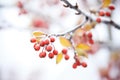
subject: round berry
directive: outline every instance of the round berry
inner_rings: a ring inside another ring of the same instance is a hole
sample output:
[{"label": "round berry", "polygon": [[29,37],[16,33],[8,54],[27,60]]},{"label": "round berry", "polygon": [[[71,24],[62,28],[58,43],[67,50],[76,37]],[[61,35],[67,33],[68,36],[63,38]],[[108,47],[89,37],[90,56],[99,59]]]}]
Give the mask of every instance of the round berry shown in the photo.
[{"label": "round berry", "polygon": [[92,33],[90,31],[87,35],[89,39],[90,38],[91,40],[92,36]]},{"label": "round berry", "polygon": [[46,46],[46,50],[49,51],[53,50],[52,49],[52,46],[48,45],[50,46]]},{"label": "round berry", "polygon": [[34,19],[33,22],[33,26],[38,27],[42,26],[43,25],[43,21],[40,19]]},{"label": "round berry", "polygon": [[99,16],[104,16],[105,15],[104,11],[100,11],[99,14]]},{"label": "round berry", "polygon": [[68,60],[70,58],[69,55],[66,54],[64,58],[66,59],[64,60]]},{"label": "round berry", "polygon": [[77,64],[75,63],[72,65],[73,69],[76,69],[77,68]]},{"label": "round berry", "polygon": [[76,60],[76,63],[79,67],[81,64],[79,60]]},{"label": "round berry", "polygon": [[38,44],[34,44],[34,47],[35,51],[39,51],[40,49],[40,45]]},{"label": "round berry", "polygon": [[64,54],[67,54],[67,49],[62,49],[62,53]]},{"label": "round berry", "polygon": [[48,57],[52,59],[54,56],[54,54],[53,53],[50,53],[49,52]]},{"label": "round berry", "polygon": [[46,28],[47,29],[49,25],[48,24],[44,19],[36,18],[37,19],[33,19],[32,24],[35,28]]},{"label": "round berry", "polygon": [[100,23],[101,22],[101,18],[97,18],[96,21],[96,22]]},{"label": "round berry", "polygon": [[53,50],[53,54],[56,55],[58,54],[58,51],[57,50]]},{"label": "round berry", "polygon": [[114,5],[110,5],[108,8],[111,10],[114,10],[115,8],[115,6]]},{"label": "round berry", "polygon": [[111,15],[111,13],[109,12],[107,12],[105,13],[107,17],[110,17]]},{"label": "round berry", "polygon": [[94,43],[93,39],[89,39],[89,43],[91,44],[95,44]]},{"label": "round berry", "polygon": [[43,42],[47,45],[50,43],[48,39],[47,39]]},{"label": "round berry", "polygon": [[44,41],[40,41],[40,45],[42,48],[45,44],[45,42]]},{"label": "round berry", "polygon": [[41,52],[39,55],[40,58],[42,58],[46,57],[46,52]]},{"label": "round berry", "polygon": [[36,38],[32,38],[30,41],[31,43],[35,43],[36,42]]},{"label": "round berry", "polygon": [[50,41],[53,42],[55,41],[55,38],[54,37],[50,37]]},{"label": "round berry", "polygon": [[86,62],[82,62],[81,64],[84,68],[87,67],[87,63]]}]

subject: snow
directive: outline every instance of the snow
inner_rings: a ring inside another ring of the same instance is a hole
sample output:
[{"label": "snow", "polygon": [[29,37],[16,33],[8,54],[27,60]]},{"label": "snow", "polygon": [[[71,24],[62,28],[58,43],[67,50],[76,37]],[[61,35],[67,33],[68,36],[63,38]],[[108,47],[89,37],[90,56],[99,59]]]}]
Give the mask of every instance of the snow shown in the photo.
[{"label": "snow", "polygon": [[[85,68],[80,67],[74,70],[72,67],[73,60],[72,58],[68,61],[63,61],[59,64],[57,65],[56,66],[54,58],[53,60],[49,60],[48,58],[44,59],[40,59],[37,52],[33,50],[33,46],[29,41],[31,37],[32,32],[33,31],[29,29],[31,20],[31,15],[26,15],[18,16],[18,8],[12,7],[11,8],[8,7],[4,8],[0,8],[0,26],[4,27],[6,29],[1,29],[0,32],[0,80],[47,80],[90,80],[88,79],[95,80],[100,80],[100,76],[98,70],[101,67],[107,67],[108,62],[110,53],[109,49],[105,47],[101,48],[95,55],[90,55],[88,59],[86,59],[88,66],[89,67]],[[62,32],[66,30],[71,27],[74,27],[76,23],[75,23],[78,18],[78,16],[74,15],[74,11],[68,13],[70,14],[66,17],[62,19],[56,18],[58,17],[57,12],[59,12],[59,9],[54,7],[52,13],[49,14],[51,8],[47,7],[50,10],[45,10],[47,13],[47,15],[51,16],[51,17],[53,21],[49,30],[50,33],[55,33]],[[93,31],[94,39],[106,42],[109,41],[109,35],[105,24],[99,24]],[[112,38],[113,42],[112,43],[114,47],[119,47],[120,45],[120,37],[118,37],[120,33],[120,31],[114,28],[112,28]],[[5,6],[15,4],[15,1],[17,0],[0,0],[0,5],[4,5]],[[116,17],[115,18],[116,14],[119,18],[120,17],[115,11],[113,17],[114,21],[119,22],[119,19],[115,19]],[[59,43],[57,46],[58,50],[60,48]],[[68,10],[69,12],[69,8],[64,10]],[[6,28],[10,26],[12,28]],[[72,51],[71,54],[69,55],[73,55]],[[94,3],[90,3],[91,5]],[[91,0],[93,1],[95,0]],[[54,22],[55,20],[55,24]]]}]

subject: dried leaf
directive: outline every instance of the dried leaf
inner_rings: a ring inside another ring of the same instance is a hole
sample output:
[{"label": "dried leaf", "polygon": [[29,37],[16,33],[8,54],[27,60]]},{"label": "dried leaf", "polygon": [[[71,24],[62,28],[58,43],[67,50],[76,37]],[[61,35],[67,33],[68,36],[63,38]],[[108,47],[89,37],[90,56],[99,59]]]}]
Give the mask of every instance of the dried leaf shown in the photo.
[{"label": "dried leaf", "polygon": [[46,34],[44,34],[44,33],[39,31],[35,31],[34,33],[33,31],[33,35],[36,37],[39,37]]},{"label": "dried leaf", "polygon": [[81,43],[77,45],[76,48],[88,51],[89,50],[92,48],[88,45],[83,43]]},{"label": "dried leaf", "polygon": [[98,23],[94,22],[90,22],[92,23],[87,23],[84,27],[85,30],[88,31],[95,27],[95,25]]},{"label": "dried leaf", "polygon": [[66,47],[71,47],[72,46],[69,40],[61,36],[59,38],[61,44]]},{"label": "dried leaf", "polygon": [[82,28],[78,28],[74,33],[74,35],[82,36],[86,31],[84,31],[86,30]]},{"label": "dried leaf", "polygon": [[84,27],[84,29],[88,31],[92,29],[92,26],[90,24],[86,24]]},{"label": "dried leaf", "polygon": [[61,53],[59,53],[56,58],[56,64],[60,63],[63,57],[63,54]]},{"label": "dried leaf", "polygon": [[86,24],[84,27],[84,29],[88,31],[92,29],[94,27],[90,24]]},{"label": "dried leaf", "polygon": [[84,50],[77,48],[75,49],[78,56],[82,56],[88,58],[88,55]]},{"label": "dried leaf", "polygon": [[72,37],[74,44],[75,45],[77,45],[84,42],[85,44],[87,39],[85,35],[83,38],[83,36],[86,32],[86,30],[82,28],[78,28],[80,29],[77,29],[74,33]]},{"label": "dried leaf", "polygon": [[102,8],[108,7],[109,5],[110,3],[111,5],[111,0],[103,0]]}]

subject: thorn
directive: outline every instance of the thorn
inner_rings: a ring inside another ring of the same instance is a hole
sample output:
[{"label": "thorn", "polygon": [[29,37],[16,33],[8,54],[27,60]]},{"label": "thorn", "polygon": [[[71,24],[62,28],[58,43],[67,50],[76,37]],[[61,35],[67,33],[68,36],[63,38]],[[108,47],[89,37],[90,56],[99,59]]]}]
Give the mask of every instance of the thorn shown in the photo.
[{"label": "thorn", "polygon": [[67,5],[63,4],[64,7],[69,7],[69,5],[67,4],[65,4]]},{"label": "thorn", "polygon": [[76,2],[76,5],[74,6],[77,10],[78,8],[78,4]]}]

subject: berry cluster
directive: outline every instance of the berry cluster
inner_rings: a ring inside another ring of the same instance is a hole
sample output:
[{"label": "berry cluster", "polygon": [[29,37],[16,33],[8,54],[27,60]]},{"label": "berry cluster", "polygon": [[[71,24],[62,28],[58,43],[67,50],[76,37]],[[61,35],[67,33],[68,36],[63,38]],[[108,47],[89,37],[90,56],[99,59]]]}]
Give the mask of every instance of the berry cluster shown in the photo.
[{"label": "berry cluster", "polygon": [[[39,51],[42,47],[42,52],[40,52],[39,57],[42,58],[46,57],[47,52],[48,53],[48,57],[51,59],[55,57],[53,56],[58,54],[58,49],[57,51],[52,43],[55,42],[55,38],[54,37],[50,37],[49,39],[42,40],[38,42],[37,42],[36,38],[32,38],[30,41],[31,43],[35,43],[34,46],[34,50],[37,51]],[[62,51],[61,51],[64,56],[64,59],[67,60],[70,58],[68,54],[67,55],[68,50],[65,48],[63,48]]]},{"label": "berry cluster", "polygon": [[35,43],[34,46],[35,51],[40,51],[38,50],[42,49],[40,53],[39,54],[40,59],[41,58],[45,58],[48,52],[48,57],[51,59],[55,57],[53,56],[58,54],[58,51],[57,51],[52,43],[55,42],[55,38],[54,37],[50,37],[48,38],[43,40],[37,41],[36,38],[32,38],[30,41],[32,42],[30,43]]},{"label": "berry cluster", "polygon": [[[50,37],[48,38],[43,40],[43,39],[38,41],[36,38],[31,38],[30,42],[35,44],[34,45],[33,47],[35,51],[40,51],[39,56],[40,58],[44,58],[48,55],[49,58],[51,59],[55,58],[53,57],[58,55],[58,49],[57,51],[52,43],[55,42],[55,38],[54,37]],[[84,67],[87,67],[87,64],[85,62],[81,62],[80,64],[79,58],[78,60],[75,56],[74,58],[75,60],[75,64],[74,62],[72,68],[73,66],[73,69],[77,68],[77,66],[81,66],[80,65]],[[68,54],[68,49],[67,48],[63,48],[61,51],[61,52],[63,55],[65,60],[69,60],[70,56]],[[88,33],[87,36],[90,40],[92,38],[92,34],[90,33]]]},{"label": "berry cluster", "polygon": [[115,7],[114,5],[109,5],[107,8],[109,9],[106,11],[102,10],[98,11],[98,15],[101,16],[97,18],[96,21],[96,22],[100,23],[101,22],[101,18],[100,17],[106,16],[107,17],[111,17],[111,15],[112,11],[116,8]]},{"label": "berry cluster", "polygon": [[78,61],[75,62],[75,64],[74,62],[72,67],[75,69],[78,67],[76,66],[81,66],[85,68],[87,67],[87,63],[85,62],[81,62],[81,63]]},{"label": "berry cluster", "polygon": [[73,68],[74,69],[75,69],[79,66],[81,66],[85,68],[87,67],[87,63],[85,62],[81,62],[78,58],[76,54],[74,57],[75,61],[72,66]]},{"label": "berry cluster", "polygon": [[[34,32],[33,35],[35,37],[31,38],[30,42],[35,44],[34,45],[33,47],[35,51],[39,51],[39,57],[41,58],[45,58],[47,55],[49,59],[54,59],[52,58],[56,57],[56,64],[57,64],[64,58],[65,60],[69,60],[70,58],[69,53],[68,55],[68,50],[71,49],[75,50],[74,51],[74,55],[73,57],[75,61],[73,64],[73,67],[74,69],[78,67],[76,66],[80,66],[80,65],[84,67],[88,67],[87,66],[86,62],[82,62],[82,57],[86,57],[87,59],[87,52],[88,54],[91,49],[90,47],[94,44],[94,42],[92,38],[92,34],[91,32],[87,32],[83,29],[78,30],[80,31],[79,34],[81,34],[78,38],[77,34],[76,32],[73,33],[76,33],[73,37],[73,35],[69,35],[73,38],[68,39],[69,38],[65,38],[68,36],[63,36],[59,35],[49,34],[49,35],[42,32]],[[63,47],[60,52],[60,49],[59,51],[55,48],[54,43],[56,40],[56,38],[59,39],[60,42]],[[74,39],[75,35],[76,37],[77,35],[77,39],[74,40],[70,40],[73,39]],[[79,43],[76,43],[76,40],[79,39],[79,41],[78,41]]]},{"label": "berry cluster", "polygon": [[88,42],[90,44],[94,44],[94,42],[92,38],[92,33],[90,31],[89,33],[85,33],[84,32],[83,37],[86,37],[86,44]]}]

